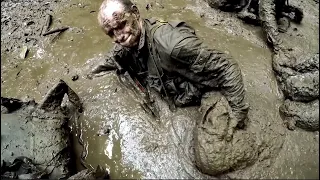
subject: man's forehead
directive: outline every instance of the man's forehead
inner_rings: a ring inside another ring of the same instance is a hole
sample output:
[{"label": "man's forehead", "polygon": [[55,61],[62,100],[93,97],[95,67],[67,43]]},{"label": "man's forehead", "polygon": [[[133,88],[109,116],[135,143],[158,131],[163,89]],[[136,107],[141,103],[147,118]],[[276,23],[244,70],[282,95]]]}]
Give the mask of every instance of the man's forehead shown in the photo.
[{"label": "man's forehead", "polygon": [[124,8],[122,4],[118,2],[114,1],[109,1],[107,4],[106,8],[103,9],[102,12],[106,18],[106,19],[111,20],[114,18],[113,14],[120,14],[124,12]]}]

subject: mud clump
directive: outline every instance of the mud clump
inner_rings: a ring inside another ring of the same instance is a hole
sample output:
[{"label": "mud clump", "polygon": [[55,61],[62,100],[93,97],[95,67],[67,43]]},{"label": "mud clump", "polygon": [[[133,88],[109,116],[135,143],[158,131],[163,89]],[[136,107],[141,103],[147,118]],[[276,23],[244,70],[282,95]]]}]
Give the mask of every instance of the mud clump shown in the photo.
[{"label": "mud clump", "polygon": [[[260,141],[257,133],[252,130],[252,128],[248,128],[244,130],[237,130],[234,134],[232,139],[230,142],[226,137],[229,124],[232,120],[233,116],[232,111],[226,99],[219,93],[214,92],[209,96],[212,97],[202,101],[200,112],[205,115],[202,120],[197,122],[197,126],[195,129],[195,139],[194,143],[195,151],[195,159],[196,165],[201,172],[210,175],[219,175],[227,172],[245,168],[255,163],[259,158],[260,160],[267,159],[271,159],[277,155],[282,145],[283,141],[270,141],[266,138]],[[264,157],[263,156],[259,157],[262,151],[269,149],[268,155]],[[277,135],[281,137],[278,133]]]},{"label": "mud clump", "polygon": [[306,102],[314,100],[319,97],[319,55],[318,53],[311,56],[298,59],[291,56],[287,57],[286,53],[281,53],[275,56],[274,57],[273,67],[277,74],[280,85],[283,90],[286,97],[295,101],[299,101]]},{"label": "mud clump", "polygon": [[[38,105],[34,100],[24,101],[17,99],[1,97],[1,161],[14,162],[10,165],[1,167],[1,173],[7,173],[6,178],[18,178],[37,179],[46,177],[50,179],[55,179],[69,177],[72,173],[72,165],[70,160],[71,156],[71,151],[70,130],[67,125],[67,123],[71,116],[70,111],[67,107],[65,109],[61,107],[62,100],[65,94],[67,94],[71,103],[78,109],[80,105],[79,98],[65,82],[61,80],[49,91],[42,102]],[[20,164],[22,163],[27,164],[31,169]],[[18,157],[27,157],[20,161]]]},{"label": "mud clump", "polygon": [[313,100],[318,97],[319,91],[319,72],[307,72],[309,73],[298,74],[294,76],[291,76],[286,79],[284,83],[284,93],[291,99],[297,101],[308,101]]},{"label": "mud clump", "polygon": [[280,111],[284,117],[284,121],[289,129],[292,130],[297,126],[298,127],[310,131],[317,131],[319,128],[319,61],[319,54],[317,53],[311,56],[307,56],[299,59],[295,58],[291,54],[284,52],[280,52],[274,56],[273,61],[273,67],[276,73],[280,86],[283,91],[285,96],[287,99],[284,103],[280,108]]},{"label": "mud clump", "polygon": [[284,115],[285,124],[286,123],[288,128],[292,130],[296,127],[297,127],[310,131],[318,131],[319,129],[319,101],[318,99],[311,102],[306,103],[287,100],[284,103],[280,108],[280,112]]}]

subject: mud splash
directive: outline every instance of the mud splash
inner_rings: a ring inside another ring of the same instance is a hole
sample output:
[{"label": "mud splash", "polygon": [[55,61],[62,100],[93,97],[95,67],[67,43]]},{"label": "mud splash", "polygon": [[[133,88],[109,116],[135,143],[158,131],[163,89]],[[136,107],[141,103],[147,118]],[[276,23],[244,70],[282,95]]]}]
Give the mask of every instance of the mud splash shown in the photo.
[{"label": "mud splash", "polygon": [[[195,108],[188,108],[180,110],[176,116],[175,123],[168,121],[162,123],[164,128],[157,128],[158,125],[145,115],[131,96],[129,92],[119,84],[114,73],[91,81],[84,79],[84,75],[95,61],[106,53],[112,44],[99,28],[96,19],[97,11],[101,1],[72,0],[70,4],[53,15],[53,28],[61,25],[70,26],[70,30],[65,32],[59,39],[52,43],[44,43],[38,48],[32,49],[27,59],[19,60],[13,57],[1,55],[1,65],[2,69],[1,76],[1,96],[23,97],[29,95],[37,100],[41,99],[56,79],[62,78],[77,92],[84,102],[85,109],[83,117],[72,124],[73,130],[78,127],[82,132],[84,141],[88,148],[87,163],[94,167],[101,165],[110,171],[111,178],[140,178],[147,177],[152,178],[206,177],[196,172],[176,173],[185,169],[193,169],[192,165],[179,162],[179,151],[177,156],[169,153],[178,144],[170,144],[171,140],[166,138],[172,137],[176,139],[184,139],[182,132],[177,136],[173,134],[172,127],[185,132],[189,128],[181,129],[177,127],[191,127],[193,122]],[[278,141],[284,140],[286,132],[278,112],[278,108],[282,101],[282,94],[278,89],[271,65],[271,54],[268,49],[261,48],[261,44],[255,45],[241,37],[228,35],[223,27],[208,28],[205,24],[206,20],[190,10],[196,3],[191,1],[175,0],[164,0],[153,4],[151,9],[147,11],[145,7],[149,2],[145,0],[140,0],[136,2],[141,12],[143,17],[156,17],[168,20],[180,19],[185,21],[196,29],[196,33],[210,46],[223,50],[232,55],[239,64],[243,72],[248,101],[251,105],[250,116],[258,131],[271,125],[276,126],[275,131],[283,134]],[[234,173],[233,177],[284,177],[292,171],[288,164],[293,163],[289,160],[284,162],[278,162],[278,166],[288,167],[280,170],[274,168],[263,174],[256,175],[253,170],[262,170],[256,167],[246,173]],[[294,171],[295,177],[316,177],[316,175],[309,176],[309,171],[300,165],[295,167],[306,170]],[[309,167],[316,172],[319,163],[307,157]],[[111,129],[107,136],[97,136],[97,132],[106,128]],[[76,142],[75,149],[79,159],[82,148]],[[289,155],[280,152],[282,159],[292,156],[298,152],[292,151]],[[81,77],[78,81],[72,81],[70,77],[77,74]],[[173,160],[177,160],[172,166],[171,170],[165,165]],[[142,133],[152,134],[149,138],[143,139]],[[286,139],[295,140],[295,136],[289,134]],[[152,153],[153,157],[140,153],[144,151]],[[319,152],[316,147],[310,147],[315,152]],[[78,161],[77,169],[83,169]],[[139,147],[144,144],[150,144],[146,147]],[[306,133],[305,137],[310,138],[310,134]],[[160,136],[155,139],[154,134],[158,134]],[[184,138],[191,138],[187,134]],[[149,161],[142,161],[143,157]],[[187,145],[181,149],[187,149]],[[249,32],[248,28],[243,28]]]}]

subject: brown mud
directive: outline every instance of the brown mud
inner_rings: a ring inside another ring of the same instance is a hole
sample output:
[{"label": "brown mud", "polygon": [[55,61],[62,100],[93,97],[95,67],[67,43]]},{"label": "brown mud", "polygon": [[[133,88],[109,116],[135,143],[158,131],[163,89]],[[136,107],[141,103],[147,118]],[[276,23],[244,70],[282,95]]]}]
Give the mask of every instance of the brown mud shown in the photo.
[{"label": "brown mud", "polygon": [[[175,113],[171,113],[165,103],[158,99],[163,111],[159,122],[155,121],[144,112],[127,89],[120,85],[114,73],[110,73],[105,76],[91,80],[84,79],[85,75],[97,59],[101,58],[113,45],[100,29],[96,19],[97,13],[101,0],[97,1],[71,0],[73,1],[53,1],[46,6],[43,2],[37,1],[41,10],[35,8],[34,1],[19,3],[12,1],[1,1],[1,11],[8,14],[1,18],[2,27],[1,32],[1,96],[23,98],[28,95],[38,101],[42,99],[47,91],[58,79],[64,79],[80,97],[84,103],[84,115],[79,119],[71,123],[73,135],[77,136],[75,128],[82,132],[84,142],[88,149],[87,163],[94,167],[100,165],[104,168],[109,170],[111,178],[209,178],[197,170],[193,164],[194,158],[192,152],[193,129],[200,114],[196,107],[184,108]],[[244,169],[228,173],[231,178],[319,178],[318,144],[319,140],[318,133],[306,132],[301,130],[289,131],[284,125],[279,113],[279,107],[283,101],[283,95],[279,89],[272,69],[271,52],[267,47],[260,28],[244,24],[232,14],[212,9],[203,1],[173,0],[153,1],[150,9],[146,10],[146,5],[151,2],[144,0],[135,1],[144,17],[156,17],[168,20],[180,19],[185,21],[196,29],[196,33],[210,46],[220,49],[233,56],[239,64],[243,74],[247,93],[247,99],[251,106],[249,113],[250,125],[248,129],[255,134],[256,140],[261,143],[264,151],[253,165]],[[295,0],[291,2],[303,8],[305,17],[301,25],[292,24],[287,34],[282,34],[285,43],[293,44],[295,50],[303,55],[318,52],[319,7],[313,2],[307,2]],[[38,29],[46,23],[45,18],[47,14],[52,14],[52,24],[50,28],[70,27],[55,39],[56,34],[38,37]],[[38,38],[34,45],[33,41],[26,42],[24,31],[31,27],[31,35]],[[23,45],[28,47],[29,53],[25,59],[20,59],[19,54]],[[82,151],[82,147],[76,142],[74,146],[78,160]],[[14,28],[15,23],[20,25],[11,35],[5,36]],[[26,20],[19,16],[13,16],[24,11]],[[79,80],[73,81],[71,77],[79,75]],[[78,161],[77,170],[84,169]],[[23,26],[23,22],[27,22],[27,29]],[[31,19],[34,23],[28,23]]]}]

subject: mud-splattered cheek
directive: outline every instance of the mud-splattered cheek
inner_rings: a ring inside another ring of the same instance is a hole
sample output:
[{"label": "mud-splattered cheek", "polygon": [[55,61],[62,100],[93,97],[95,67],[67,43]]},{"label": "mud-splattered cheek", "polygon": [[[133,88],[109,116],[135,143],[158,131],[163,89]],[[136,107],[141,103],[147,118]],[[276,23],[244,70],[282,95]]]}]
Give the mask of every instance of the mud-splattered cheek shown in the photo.
[{"label": "mud-splattered cheek", "polygon": [[123,33],[127,34],[131,34],[132,32],[132,31],[131,27],[128,26],[124,27],[123,32]]},{"label": "mud-splattered cheek", "polygon": [[133,21],[130,28],[133,35],[134,34],[138,34],[139,32],[139,27],[137,22],[135,21]]}]

